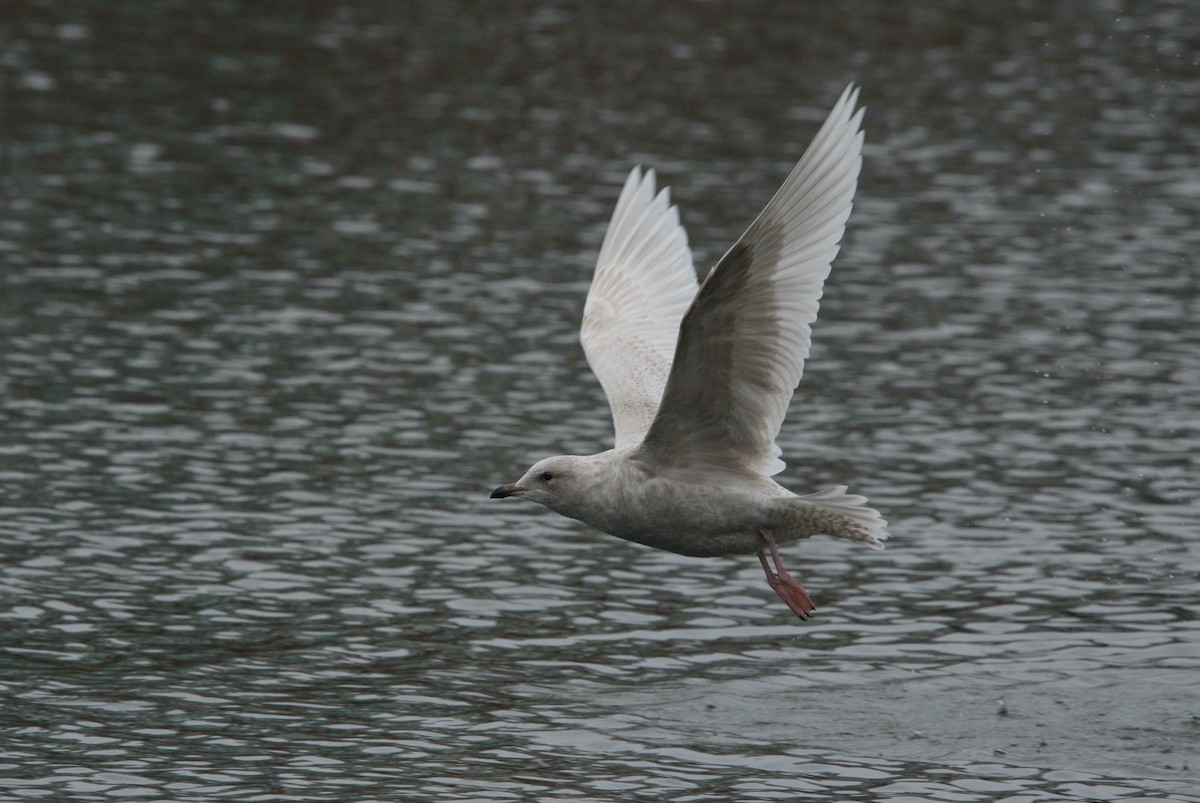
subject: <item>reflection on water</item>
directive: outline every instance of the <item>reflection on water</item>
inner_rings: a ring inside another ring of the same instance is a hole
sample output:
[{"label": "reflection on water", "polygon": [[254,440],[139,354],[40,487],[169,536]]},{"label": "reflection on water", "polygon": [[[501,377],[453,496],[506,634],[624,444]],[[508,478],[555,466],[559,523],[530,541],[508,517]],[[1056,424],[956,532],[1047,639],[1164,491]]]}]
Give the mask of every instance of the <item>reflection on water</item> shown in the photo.
[{"label": "reflection on water", "polygon": [[[0,47],[4,104],[0,286],[0,448],[1,786],[12,799],[532,799],[1193,800],[1200,740],[1195,454],[1200,450],[1200,304],[1195,271],[1200,182],[1193,152],[1200,107],[1195,35],[1171,3],[1054,8],[837,11],[787,5],[752,18],[690,6],[652,24],[619,8],[517,14],[436,4],[334,11],[185,6],[49,7],[20,1]],[[701,266],[711,263],[774,189],[847,79],[863,83],[869,145],[859,201],[816,328],[813,358],[781,439],[798,492],[846,481],[886,512],[895,538],[883,554],[821,540],[790,548],[820,611],[802,624],[779,605],[752,560],[695,560],[644,550],[528,507],[488,504],[487,490],[544,453],[597,451],[610,437],[606,405],[575,340],[592,259],[623,176],[634,159],[657,166],[680,204]]]}]

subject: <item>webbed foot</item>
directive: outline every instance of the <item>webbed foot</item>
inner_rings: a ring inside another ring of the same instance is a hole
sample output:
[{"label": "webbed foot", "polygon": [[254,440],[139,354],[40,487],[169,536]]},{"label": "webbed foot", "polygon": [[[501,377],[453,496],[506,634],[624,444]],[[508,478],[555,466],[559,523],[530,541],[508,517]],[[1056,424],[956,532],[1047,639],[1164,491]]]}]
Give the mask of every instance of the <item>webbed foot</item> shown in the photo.
[{"label": "webbed foot", "polygon": [[[783,566],[773,535],[770,531],[765,530],[760,533],[765,544],[757,553],[770,586],[793,612],[804,620],[816,610],[811,598],[801,585]],[[774,570],[769,563],[764,550],[769,550],[774,564]]]}]

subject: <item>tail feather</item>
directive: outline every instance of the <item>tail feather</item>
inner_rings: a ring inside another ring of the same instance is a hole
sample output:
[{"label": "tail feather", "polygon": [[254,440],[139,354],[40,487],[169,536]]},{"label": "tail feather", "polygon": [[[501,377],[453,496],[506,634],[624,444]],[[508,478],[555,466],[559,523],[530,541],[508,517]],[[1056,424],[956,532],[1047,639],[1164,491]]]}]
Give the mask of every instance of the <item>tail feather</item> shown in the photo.
[{"label": "tail feather", "polygon": [[864,543],[875,549],[884,549],[883,542],[888,539],[887,524],[878,511],[866,506],[867,497],[847,493],[847,486],[838,485],[796,499],[816,509],[818,513],[812,520],[819,533]]}]

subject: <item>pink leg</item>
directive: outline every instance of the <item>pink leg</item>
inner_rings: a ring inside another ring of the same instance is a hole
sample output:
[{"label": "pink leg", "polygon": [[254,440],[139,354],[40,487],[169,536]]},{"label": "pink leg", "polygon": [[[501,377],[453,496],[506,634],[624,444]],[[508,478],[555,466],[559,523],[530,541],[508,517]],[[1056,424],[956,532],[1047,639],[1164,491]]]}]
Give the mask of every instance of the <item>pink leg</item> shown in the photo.
[{"label": "pink leg", "polygon": [[784,568],[773,536],[770,531],[764,530],[760,532],[767,548],[770,552],[775,566],[774,572],[768,563],[764,549],[760,548],[757,554],[765,572],[769,584],[792,611],[803,619],[815,611],[815,607],[809,595],[796,579]]}]

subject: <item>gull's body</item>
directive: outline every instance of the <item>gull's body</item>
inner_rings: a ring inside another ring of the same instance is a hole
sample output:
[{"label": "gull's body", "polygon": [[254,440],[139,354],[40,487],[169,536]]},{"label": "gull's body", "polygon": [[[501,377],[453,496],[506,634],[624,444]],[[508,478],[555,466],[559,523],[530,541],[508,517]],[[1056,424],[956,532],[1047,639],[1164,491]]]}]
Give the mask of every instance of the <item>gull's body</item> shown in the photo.
[{"label": "gull's body", "polygon": [[861,162],[861,110],[855,112],[857,91],[848,86],[800,162],[765,209],[698,287],[686,235],[665,189],[655,196],[653,171],[632,170],[610,222],[585,307],[581,339],[589,361],[609,399],[616,433],[616,448],[595,455],[550,457],[536,464],[516,483],[496,489],[492,497],[523,496],[626,540],[691,556],[757,553],[773,589],[802,617],[813,610],[811,598],[783,567],[776,545],[823,533],[881,547],[888,534],[880,515],[840,485],[804,497],[791,493],[771,478],[784,467],[775,440],[809,351],[810,327],[849,213]]}]

